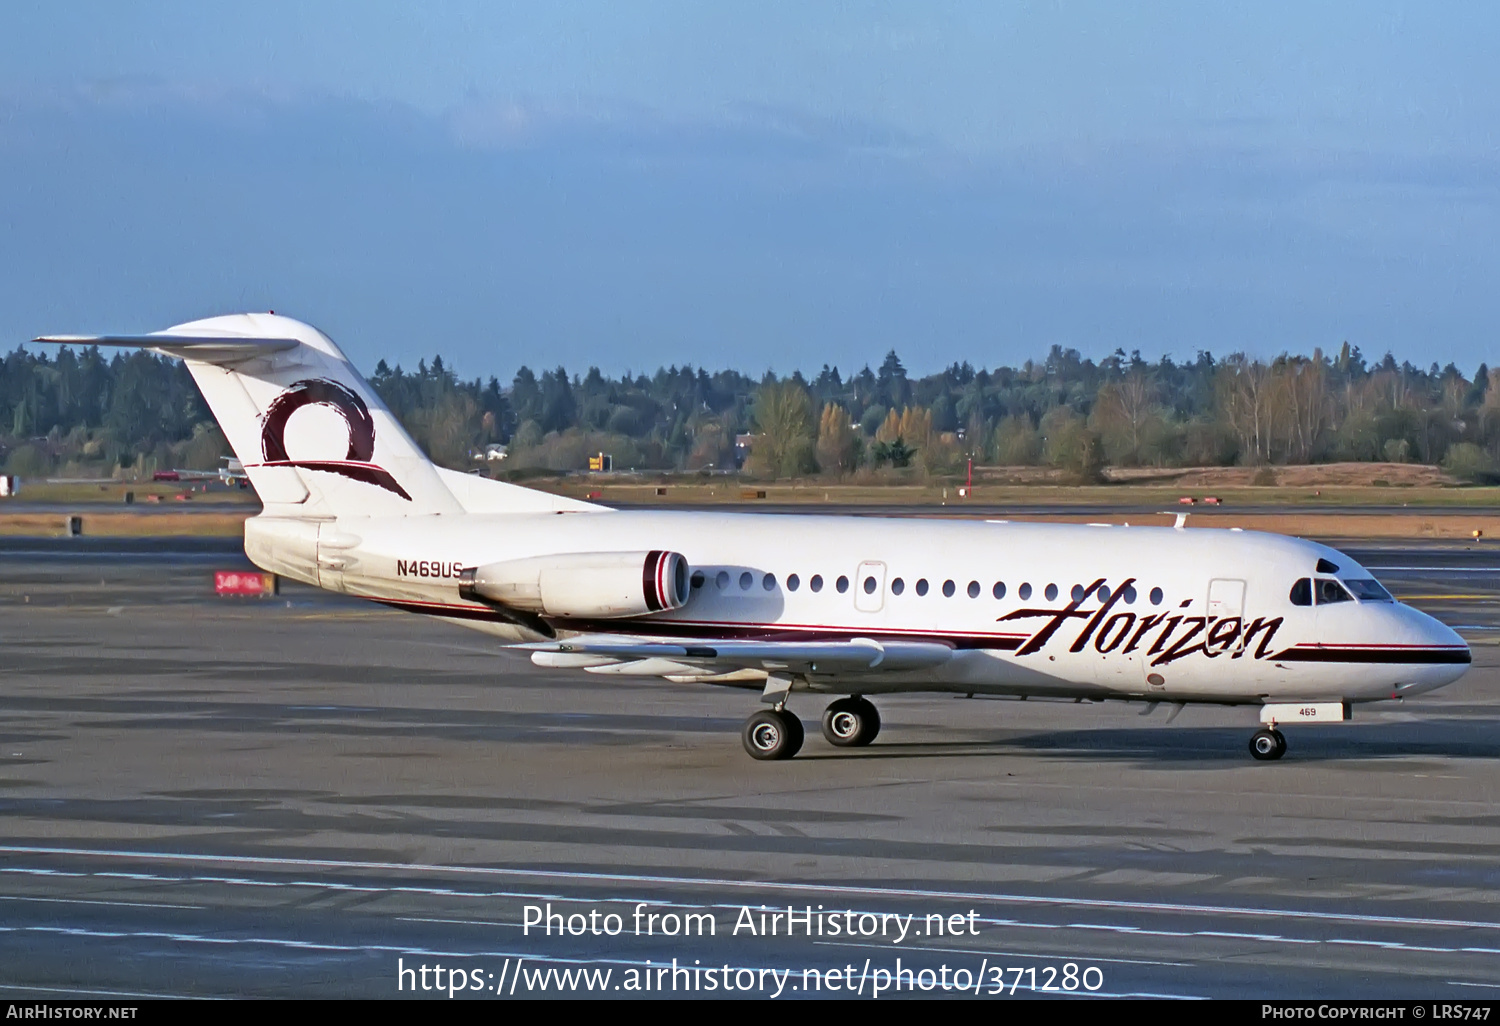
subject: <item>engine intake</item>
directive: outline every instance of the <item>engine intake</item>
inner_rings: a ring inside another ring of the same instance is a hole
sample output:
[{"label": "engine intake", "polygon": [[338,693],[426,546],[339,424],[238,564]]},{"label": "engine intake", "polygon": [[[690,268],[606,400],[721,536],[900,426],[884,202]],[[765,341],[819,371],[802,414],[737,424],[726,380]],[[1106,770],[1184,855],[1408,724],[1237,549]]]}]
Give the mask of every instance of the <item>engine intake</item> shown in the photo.
[{"label": "engine intake", "polygon": [[492,563],[463,571],[460,591],[465,597],[493,602],[515,610],[569,618],[622,618],[681,608],[690,596],[688,563],[682,554],[661,550],[643,552],[573,553]]}]

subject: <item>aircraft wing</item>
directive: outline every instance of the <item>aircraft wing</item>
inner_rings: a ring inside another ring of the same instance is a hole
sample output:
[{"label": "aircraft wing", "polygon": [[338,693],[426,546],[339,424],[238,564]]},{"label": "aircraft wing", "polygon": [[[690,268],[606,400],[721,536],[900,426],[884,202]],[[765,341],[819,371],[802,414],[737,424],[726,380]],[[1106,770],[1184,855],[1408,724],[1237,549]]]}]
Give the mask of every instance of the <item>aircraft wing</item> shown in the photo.
[{"label": "aircraft wing", "polygon": [[690,642],[613,636],[585,636],[558,641],[523,646],[532,651],[532,661],[540,666],[597,668],[613,663],[631,663],[650,660],[660,667],[700,668],[705,673],[720,673],[743,669],[813,673],[884,672],[920,670],[941,665],[953,657],[953,648],[941,643],[917,641],[880,641],[860,637],[845,641],[815,642],[792,641],[694,640]]}]

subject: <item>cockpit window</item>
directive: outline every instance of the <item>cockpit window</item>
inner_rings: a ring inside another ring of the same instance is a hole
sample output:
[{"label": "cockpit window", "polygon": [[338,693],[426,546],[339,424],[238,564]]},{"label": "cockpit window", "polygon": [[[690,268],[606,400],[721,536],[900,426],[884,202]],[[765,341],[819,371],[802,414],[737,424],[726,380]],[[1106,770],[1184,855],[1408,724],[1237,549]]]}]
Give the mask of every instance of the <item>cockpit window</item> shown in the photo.
[{"label": "cockpit window", "polygon": [[1289,597],[1292,604],[1296,606],[1312,606],[1312,591],[1310,578],[1303,578],[1295,582],[1290,591]]},{"label": "cockpit window", "polygon": [[1393,597],[1383,586],[1373,579],[1366,578],[1364,579],[1346,579],[1342,582],[1354,595],[1359,601],[1394,601]]},{"label": "cockpit window", "polygon": [[1316,599],[1318,605],[1328,605],[1352,600],[1350,594],[1336,579],[1317,579],[1316,584]]}]

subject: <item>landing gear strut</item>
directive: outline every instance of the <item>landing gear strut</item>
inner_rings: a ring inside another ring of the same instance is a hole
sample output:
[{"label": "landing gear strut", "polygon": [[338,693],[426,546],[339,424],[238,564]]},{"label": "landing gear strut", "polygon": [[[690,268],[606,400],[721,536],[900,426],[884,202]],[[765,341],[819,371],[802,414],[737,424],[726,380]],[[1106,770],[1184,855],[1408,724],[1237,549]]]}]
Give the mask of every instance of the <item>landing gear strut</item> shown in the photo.
[{"label": "landing gear strut", "polygon": [[878,734],[881,725],[878,712],[873,704],[861,696],[853,696],[830,703],[822,718],[821,729],[824,737],[830,744],[840,747],[856,747],[870,744]]},{"label": "landing gear strut", "polygon": [[1285,753],[1287,746],[1286,740],[1280,731],[1273,728],[1263,728],[1255,732],[1250,739],[1249,748],[1252,755],[1256,760],[1265,761],[1272,761],[1281,758]]},{"label": "landing gear strut", "polygon": [[805,736],[801,721],[787,709],[763,709],[749,717],[742,731],[742,741],[745,749],[751,757],[761,761],[790,759],[800,750]]}]

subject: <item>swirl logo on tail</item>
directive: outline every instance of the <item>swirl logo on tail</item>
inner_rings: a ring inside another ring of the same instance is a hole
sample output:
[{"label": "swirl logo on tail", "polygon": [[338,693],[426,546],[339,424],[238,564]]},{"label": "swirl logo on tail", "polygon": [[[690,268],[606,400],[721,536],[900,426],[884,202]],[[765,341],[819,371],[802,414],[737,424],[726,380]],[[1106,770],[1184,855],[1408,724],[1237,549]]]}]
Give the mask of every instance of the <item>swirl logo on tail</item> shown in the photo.
[{"label": "swirl logo on tail", "polygon": [[[386,469],[372,462],[375,442],[375,426],[366,404],[354,391],[336,382],[325,379],[305,379],[294,383],[272,401],[263,417],[262,442],[263,466],[285,466],[336,474],[360,482],[375,485],[411,501],[411,497]],[[285,429],[292,415],[305,405],[328,405],[339,413],[347,426],[349,438],[346,456],[341,460],[294,460],[289,457],[285,443]]]}]

